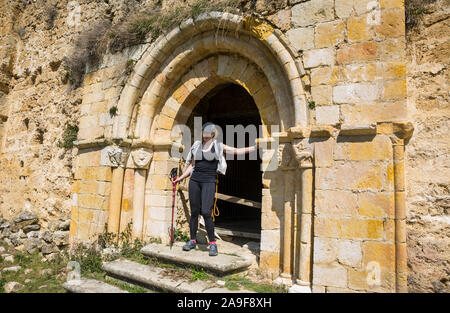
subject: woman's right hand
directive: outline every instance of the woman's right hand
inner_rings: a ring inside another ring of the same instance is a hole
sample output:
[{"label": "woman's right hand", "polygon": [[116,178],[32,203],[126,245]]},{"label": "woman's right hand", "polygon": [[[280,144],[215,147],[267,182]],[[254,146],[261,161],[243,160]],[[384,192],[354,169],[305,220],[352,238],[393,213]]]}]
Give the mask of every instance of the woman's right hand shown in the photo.
[{"label": "woman's right hand", "polygon": [[178,177],[172,181],[174,182],[172,183],[177,183],[183,180],[184,179],[180,177],[182,176]]}]

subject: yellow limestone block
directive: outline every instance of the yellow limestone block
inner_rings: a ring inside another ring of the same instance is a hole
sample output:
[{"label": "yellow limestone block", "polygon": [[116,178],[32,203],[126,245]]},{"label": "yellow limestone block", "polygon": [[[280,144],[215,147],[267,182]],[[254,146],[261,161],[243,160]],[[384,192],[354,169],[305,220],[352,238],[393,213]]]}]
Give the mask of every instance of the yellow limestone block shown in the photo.
[{"label": "yellow limestone block", "polygon": [[274,31],[273,27],[266,23],[260,19],[253,16],[248,16],[244,18],[244,28],[249,31],[253,33],[255,36],[261,40],[267,40],[267,39]]},{"label": "yellow limestone block", "polygon": [[277,275],[279,274],[280,262],[280,257],[278,253],[265,251],[261,251],[260,254],[260,269],[265,272],[269,274]]}]

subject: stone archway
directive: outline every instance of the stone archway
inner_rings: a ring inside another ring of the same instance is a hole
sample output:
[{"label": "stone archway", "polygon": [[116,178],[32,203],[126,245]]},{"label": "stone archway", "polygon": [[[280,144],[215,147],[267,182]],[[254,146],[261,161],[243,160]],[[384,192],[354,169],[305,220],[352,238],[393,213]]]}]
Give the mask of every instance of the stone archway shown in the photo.
[{"label": "stone archway", "polygon": [[[282,119],[283,124],[282,131],[296,125],[301,126],[306,126],[308,121],[306,105],[306,98],[301,79],[302,66],[295,59],[298,55],[290,46],[283,36],[267,24],[252,18],[245,19],[240,16],[227,13],[211,12],[200,15],[195,21],[190,19],[182,23],[167,34],[159,37],[136,65],[135,69],[120,97],[118,105],[119,111],[114,124],[113,138],[124,138],[131,131],[130,122],[134,110],[139,106],[139,119],[150,127],[155,112],[166,98],[178,78],[190,67],[210,55],[222,53],[235,53],[254,62],[265,75],[274,94]],[[147,140],[150,133],[148,129],[140,129],[137,134],[142,141]]]},{"label": "stone archway", "polygon": [[[131,150],[154,156],[147,170],[135,170],[134,181],[133,222],[135,235],[145,238],[157,236],[166,239],[171,199],[169,183],[166,176],[167,170],[177,165],[177,160],[172,158],[169,152],[174,143],[171,132],[175,124],[184,124],[198,101],[213,88],[224,83],[233,83],[242,86],[253,98],[260,114],[263,126],[278,125],[282,133],[295,126],[307,126],[306,98],[300,77],[301,68],[295,60],[289,47],[270,26],[259,21],[225,13],[212,12],[199,17],[196,21],[189,20],[174,29],[165,36],[161,36],[136,65],[135,69],[119,100],[119,111],[113,126],[113,140],[132,138]],[[295,195],[299,186],[295,186],[296,164],[289,161],[277,171],[283,171],[284,183],[290,181],[295,182],[280,201],[274,200],[274,194],[279,192],[275,183],[269,184],[275,173],[261,173],[266,183],[262,192],[263,205],[261,239],[261,268],[278,277],[281,266],[284,277],[289,278],[295,273],[298,277],[299,268],[294,263],[299,261],[294,249],[294,227]],[[120,202],[118,198],[116,203],[112,201],[108,223],[112,231],[117,231],[118,223],[115,219],[120,215]],[[280,165],[286,163],[285,159],[295,160],[293,149],[288,150],[289,142],[281,145]],[[123,171],[120,166],[113,170],[113,180],[123,180]],[[272,136],[270,128],[264,128],[263,138],[269,141]],[[309,252],[302,254],[310,259]],[[281,204],[288,201],[289,205]]]},{"label": "stone archway", "polygon": [[[303,164],[301,152],[305,140],[299,139],[305,137],[287,136],[296,127],[307,126],[308,120],[306,97],[300,76],[303,70],[296,52],[292,49],[284,36],[269,25],[253,17],[243,17],[226,13],[210,12],[184,22],[168,33],[159,37],[141,57],[123,90],[117,103],[118,113],[112,120],[112,137],[104,140],[109,146],[101,150],[101,164],[111,168],[111,183],[107,216],[108,230],[113,233],[121,232],[128,222],[133,221],[133,237],[140,238],[159,237],[167,242],[172,199],[171,194],[172,187],[167,177],[168,170],[178,165],[178,159],[171,157],[170,150],[180,142],[170,136],[175,124],[184,124],[195,106],[203,96],[220,84],[231,83],[240,85],[252,96],[259,112],[263,126],[260,142],[271,142],[278,161],[276,171],[263,171],[260,267],[267,276],[275,278],[281,275],[292,282],[297,278],[301,284],[310,285],[311,242],[310,235],[300,236],[300,225],[306,231],[311,232],[311,202],[304,211],[309,215],[300,221],[303,202],[310,200],[312,195],[302,199],[302,189],[312,191],[302,182],[302,170],[298,166]],[[279,131],[272,132],[270,125],[279,125]],[[272,160],[263,157],[263,168]],[[312,179],[306,179],[307,184],[312,185]]]}]

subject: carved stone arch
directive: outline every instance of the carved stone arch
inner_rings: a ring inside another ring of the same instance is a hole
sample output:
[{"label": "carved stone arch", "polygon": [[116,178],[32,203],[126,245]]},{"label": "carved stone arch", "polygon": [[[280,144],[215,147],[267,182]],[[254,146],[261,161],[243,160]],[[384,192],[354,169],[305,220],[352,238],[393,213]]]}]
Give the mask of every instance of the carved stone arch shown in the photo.
[{"label": "carved stone arch", "polygon": [[[285,111],[286,121],[285,129],[296,125],[305,126],[308,120],[306,105],[306,98],[300,75],[303,70],[299,62],[294,59],[298,56],[290,46],[285,37],[265,23],[254,18],[245,18],[241,16],[228,13],[216,12],[209,12],[198,16],[195,20],[190,19],[173,28],[170,32],[159,37],[149,48],[137,64],[133,73],[123,90],[118,103],[118,115],[115,119],[113,127],[113,138],[124,138],[129,134],[128,130],[134,106],[138,103],[144,119],[148,117],[148,124],[152,121],[154,112],[161,103],[159,102],[168,91],[168,85],[174,84],[173,79],[182,74],[193,64],[210,55],[225,52],[241,53],[260,66],[268,78],[276,97],[277,103]],[[220,28],[225,31],[221,32],[214,31]]]},{"label": "carved stone arch", "polygon": [[[262,136],[269,141],[283,135],[284,154],[275,153],[281,160],[279,167],[286,171],[281,176],[279,172],[264,176],[271,170],[266,167],[267,160],[262,160],[262,178],[263,182],[261,206],[262,216],[266,225],[278,217],[286,226],[282,234],[281,228],[261,228],[261,268],[279,276],[280,269],[290,279],[295,279],[291,259],[294,252],[289,245],[275,246],[275,241],[291,236],[290,229],[293,224],[288,222],[297,210],[295,178],[296,154],[286,133],[292,128],[307,126],[308,113],[303,85],[300,77],[304,74],[296,53],[290,46],[283,34],[257,18],[218,12],[210,12],[188,20],[175,27],[168,33],[160,36],[148,49],[136,65],[119,99],[117,115],[114,119],[112,140],[125,140],[131,146],[132,154],[129,162],[134,170],[133,220],[136,227],[132,230],[136,236],[141,238],[158,237],[167,240],[169,203],[171,203],[171,185],[166,175],[171,168],[179,165],[178,160],[170,155],[170,149],[174,142],[170,135],[175,124],[185,123],[200,100],[216,87],[222,84],[236,84],[242,86],[254,99],[264,127]],[[287,186],[281,195],[275,186],[278,180],[271,185],[265,184],[273,174],[287,178],[278,187]],[[113,173],[114,187],[123,185],[123,170],[119,168]],[[110,219],[115,221],[120,214],[120,198],[114,201],[115,215]],[[277,136],[270,132],[270,125],[280,125]],[[304,275],[300,279],[308,284],[310,278]],[[302,260],[308,260],[310,254],[302,253]],[[147,148],[145,153],[136,149]],[[282,214],[273,217],[275,211]],[[290,239],[284,242],[295,242]]]},{"label": "carved stone arch", "polygon": [[[207,93],[220,84],[233,83],[237,84],[245,88],[254,99],[262,120],[262,124],[267,126],[279,123],[280,118],[275,104],[276,102],[275,97],[266,78],[257,66],[249,60],[238,56],[220,54],[206,58],[194,66],[184,75],[179,79],[179,85],[175,87],[159,110],[155,114],[155,121],[152,125],[150,138],[153,142],[156,138],[170,140],[168,132],[163,130],[171,130],[173,125],[185,123],[196,105]],[[221,66],[221,63],[230,65],[235,62],[233,66]],[[139,133],[138,128],[135,132]],[[270,134],[270,127],[268,131]]]}]

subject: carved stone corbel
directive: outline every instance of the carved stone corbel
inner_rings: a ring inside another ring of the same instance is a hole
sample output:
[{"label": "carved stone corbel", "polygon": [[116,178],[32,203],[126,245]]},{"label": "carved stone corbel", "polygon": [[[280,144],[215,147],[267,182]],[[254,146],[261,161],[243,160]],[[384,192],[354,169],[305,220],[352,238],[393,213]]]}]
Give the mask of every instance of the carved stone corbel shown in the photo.
[{"label": "carved stone corbel", "polygon": [[297,161],[300,168],[312,168],[313,166],[313,155],[312,150],[311,152],[309,148],[304,147],[302,142],[298,141],[297,143],[292,145],[296,161]]},{"label": "carved stone corbel", "polygon": [[294,152],[291,144],[289,143],[280,143],[278,147],[278,167],[283,170],[292,170],[296,168],[295,161]]},{"label": "carved stone corbel", "polygon": [[102,163],[108,163],[106,164],[102,164],[104,165],[108,165],[112,167],[124,167],[126,163],[128,157],[128,153],[123,147],[117,146],[109,146],[104,149],[104,156],[102,159]]},{"label": "carved stone corbel", "polygon": [[131,155],[134,167],[136,168],[143,169],[148,169],[150,162],[152,159],[153,155],[153,151],[148,150],[143,148],[140,148],[136,150],[132,150]]}]

